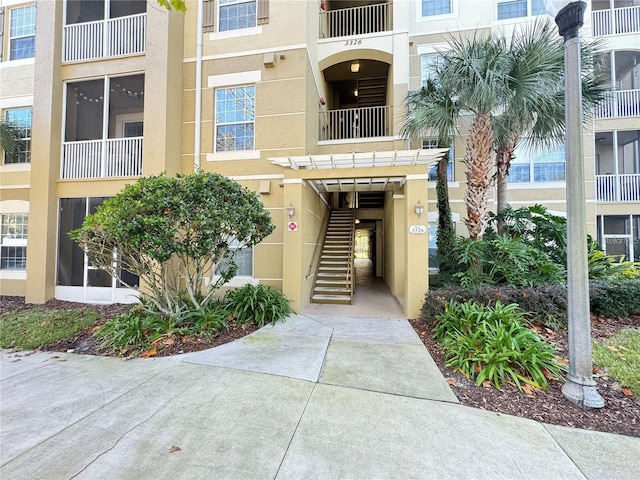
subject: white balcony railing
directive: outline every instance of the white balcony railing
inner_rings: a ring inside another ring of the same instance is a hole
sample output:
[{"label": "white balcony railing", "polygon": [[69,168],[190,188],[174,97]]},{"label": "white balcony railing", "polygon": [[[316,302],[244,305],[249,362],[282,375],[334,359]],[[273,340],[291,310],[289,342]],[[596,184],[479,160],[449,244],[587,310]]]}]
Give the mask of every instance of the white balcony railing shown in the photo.
[{"label": "white balcony railing", "polygon": [[382,106],[380,107],[365,107],[346,109],[331,110],[320,114],[320,129],[319,138],[321,141],[326,140],[337,140],[388,136],[389,132],[391,116],[391,106]]},{"label": "white balcony railing", "polygon": [[63,146],[63,156],[61,168],[61,179],[90,178],[125,177],[138,176],[142,174],[143,137],[124,138],[70,142],[65,142]]},{"label": "white balcony railing", "polygon": [[607,96],[598,106],[595,112],[595,118],[601,118],[634,117],[640,116],[640,90],[618,90],[610,92]]},{"label": "white balcony railing", "polygon": [[621,174],[619,175],[596,175],[596,191],[597,201],[604,202],[640,202],[640,174]]},{"label": "white balcony railing", "polygon": [[621,34],[626,34],[640,32],[640,6],[632,6],[630,7],[618,8],[611,10],[600,10],[592,12],[593,36],[601,36]]},{"label": "white balcony railing", "polygon": [[105,20],[68,25],[64,25],[63,54],[63,61],[69,62],[143,53],[146,47],[146,13],[141,14]]},{"label": "white balcony railing", "polygon": [[320,32],[321,38],[330,38],[346,36],[363,35],[391,30],[392,25],[391,16],[392,8],[391,3],[380,3],[370,5],[350,8],[346,8],[321,12],[320,17]]}]

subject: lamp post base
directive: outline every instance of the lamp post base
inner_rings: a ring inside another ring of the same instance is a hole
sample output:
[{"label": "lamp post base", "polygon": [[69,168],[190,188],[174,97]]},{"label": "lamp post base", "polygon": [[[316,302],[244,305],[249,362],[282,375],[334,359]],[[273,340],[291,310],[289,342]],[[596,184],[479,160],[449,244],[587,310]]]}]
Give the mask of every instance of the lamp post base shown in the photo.
[{"label": "lamp post base", "polygon": [[567,399],[581,408],[602,408],[605,404],[603,397],[597,392],[595,381],[587,379],[576,379],[569,375],[565,383],[562,387],[562,393]]}]

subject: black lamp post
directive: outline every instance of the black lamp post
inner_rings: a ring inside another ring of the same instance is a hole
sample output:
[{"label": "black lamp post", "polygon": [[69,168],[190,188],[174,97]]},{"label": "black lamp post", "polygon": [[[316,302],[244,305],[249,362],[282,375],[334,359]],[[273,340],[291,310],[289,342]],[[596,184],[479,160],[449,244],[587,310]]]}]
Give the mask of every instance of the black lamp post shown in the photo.
[{"label": "black lamp post", "polygon": [[545,9],[555,20],[560,34],[564,39],[565,87],[566,159],[567,246],[568,299],[569,374],[561,390],[566,398],[579,406],[587,408],[600,408],[604,406],[604,400],[597,391],[593,375],[589,298],[585,188],[584,175],[582,92],[579,30],[583,24],[586,5],[585,1],[557,0],[545,0]]}]

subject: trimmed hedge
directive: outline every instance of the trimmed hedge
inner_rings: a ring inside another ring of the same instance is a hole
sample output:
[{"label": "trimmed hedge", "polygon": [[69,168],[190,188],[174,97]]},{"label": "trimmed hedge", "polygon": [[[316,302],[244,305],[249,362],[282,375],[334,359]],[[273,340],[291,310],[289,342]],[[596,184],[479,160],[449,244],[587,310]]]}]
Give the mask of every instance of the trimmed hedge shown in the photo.
[{"label": "trimmed hedge", "polygon": [[[421,312],[421,320],[433,320],[437,316],[444,313],[446,304],[450,301],[460,302],[473,301],[481,305],[493,307],[498,300],[503,304],[517,303],[522,310],[533,313],[535,320],[545,323],[560,320],[565,323],[567,306],[566,293],[566,286],[560,285],[544,285],[532,287],[498,287],[482,286],[475,288],[466,288],[451,285],[430,291],[426,293]],[[640,280],[632,279],[616,279],[595,281],[590,282],[590,302],[591,312],[598,316],[611,317],[617,317],[633,315],[640,315]]]}]

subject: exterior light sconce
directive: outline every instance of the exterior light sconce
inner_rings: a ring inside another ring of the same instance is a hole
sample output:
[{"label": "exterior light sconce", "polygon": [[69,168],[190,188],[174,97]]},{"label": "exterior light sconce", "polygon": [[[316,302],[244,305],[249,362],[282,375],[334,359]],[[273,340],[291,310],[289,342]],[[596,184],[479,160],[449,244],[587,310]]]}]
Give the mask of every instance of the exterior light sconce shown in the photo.
[{"label": "exterior light sconce", "polygon": [[350,64],[350,69],[352,73],[358,73],[360,69],[360,65],[359,62],[354,62]]},{"label": "exterior light sconce", "polygon": [[295,209],[291,203],[286,209],[287,214],[289,217],[290,220],[295,214]]},{"label": "exterior light sconce", "polygon": [[414,207],[414,210],[419,219],[424,212],[424,205],[420,202],[422,201],[418,200]]}]

